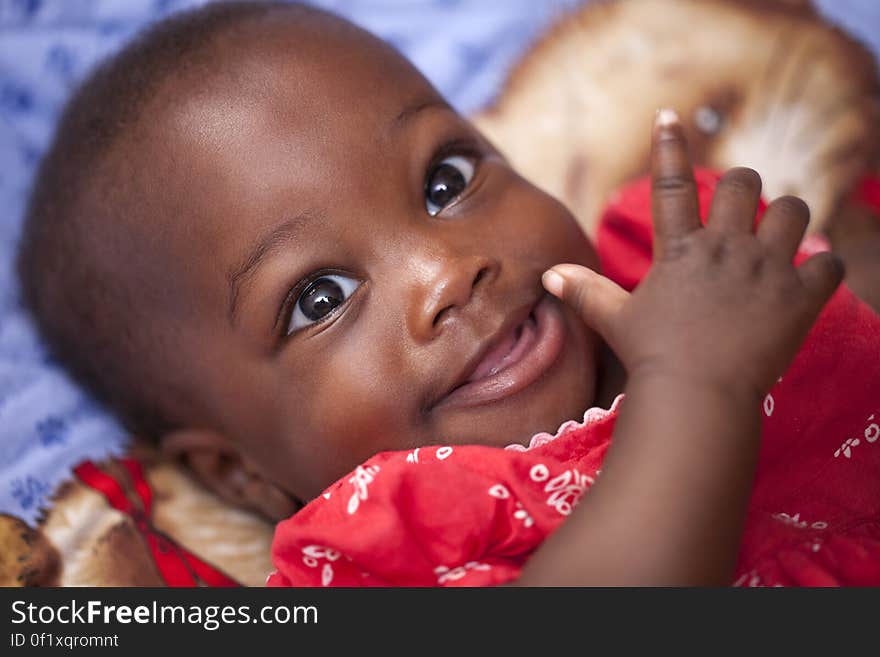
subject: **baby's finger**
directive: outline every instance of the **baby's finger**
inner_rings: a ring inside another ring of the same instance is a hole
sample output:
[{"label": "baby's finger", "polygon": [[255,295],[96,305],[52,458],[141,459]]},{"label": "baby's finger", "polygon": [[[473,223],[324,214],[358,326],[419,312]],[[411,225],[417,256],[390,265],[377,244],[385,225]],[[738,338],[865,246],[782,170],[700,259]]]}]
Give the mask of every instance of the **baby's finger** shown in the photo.
[{"label": "baby's finger", "polygon": [[688,155],[685,136],[677,115],[672,109],[662,109],[657,112],[653,135],[651,163],[652,185],[652,210],[655,240],[655,252],[661,255],[665,245],[670,241],[684,236],[701,227],[696,186]]},{"label": "baby's finger", "polygon": [[842,260],[830,252],[824,252],[812,256],[797,268],[798,272],[803,283],[811,295],[816,305],[815,309],[817,314],[819,310],[828,300],[842,281],[845,273]]},{"label": "baby's finger", "polygon": [[583,321],[596,330],[614,350],[617,334],[617,320],[620,310],[629,298],[629,294],[614,282],[589,268],[572,264],[559,264],[545,272],[542,277],[542,283],[547,290],[578,312]]},{"label": "baby's finger", "polygon": [[805,202],[796,196],[783,196],[773,201],[766,210],[757,231],[757,239],[775,256],[790,262],[794,256],[806,230],[810,216],[809,208]]},{"label": "baby's finger", "polygon": [[713,197],[707,226],[710,230],[726,233],[735,233],[752,232],[761,192],[761,178],[754,170],[744,167],[736,167],[727,171],[720,180]]}]

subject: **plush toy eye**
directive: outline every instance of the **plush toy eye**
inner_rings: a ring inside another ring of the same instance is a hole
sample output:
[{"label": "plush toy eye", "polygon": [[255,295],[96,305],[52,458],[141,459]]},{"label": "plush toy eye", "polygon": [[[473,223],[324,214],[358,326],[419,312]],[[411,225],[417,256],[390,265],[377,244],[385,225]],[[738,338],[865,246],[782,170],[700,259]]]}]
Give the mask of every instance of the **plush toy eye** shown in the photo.
[{"label": "plush toy eye", "polygon": [[344,302],[359,286],[360,282],[347,276],[335,275],[324,275],[310,283],[301,293],[293,310],[287,332],[289,334],[298,329],[325,318]]},{"label": "plush toy eye", "polygon": [[704,105],[696,109],[693,116],[694,122],[698,130],[707,135],[716,135],[720,130],[723,123],[723,117],[722,113],[712,106]]},{"label": "plush toy eye", "polygon": [[462,193],[473,178],[475,167],[473,159],[465,156],[456,155],[445,158],[430,171],[425,182],[425,193],[426,208],[429,215],[435,216],[454,199]]}]

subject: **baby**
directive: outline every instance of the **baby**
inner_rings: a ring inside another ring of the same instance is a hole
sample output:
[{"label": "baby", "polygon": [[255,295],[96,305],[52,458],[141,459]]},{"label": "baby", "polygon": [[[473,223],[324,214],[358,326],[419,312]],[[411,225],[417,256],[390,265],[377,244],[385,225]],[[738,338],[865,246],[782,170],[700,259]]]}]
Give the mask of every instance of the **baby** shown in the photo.
[{"label": "baby", "polygon": [[[842,266],[829,252],[791,265],[809,216],[798,198],[776,199],[753,231],[761,180],[749,169],[734,169],[720,179],[704,229],[682,131],[672,111],[660,111],[653,135],[654,266],[632,295],[599,274],[599,256],[565,207],[518,176],[494,148],[392,47],[335,16],[300,5],[250,3],[208,6],[155,26],[92,75],[68,106],[34,188],[19,259],[25,294],[44,336],[69,369],[138,433],[153,437],[227,500],[286,521],[277,530],[274,583],[308,583],[294,571],[336,561],[337,583],[346,583],[341,563],[370,583],[425,583],[425,579],[370,573],[347,550],[311,539],[310,518],[353,536],[371,535],[376,546],[397,540],[397,529],[366,521],[372,486],[390,472],[359,465],[383,452],[418,466],[418,447],[443,446],[450,451],[482,450],[490,483],[502,467],[532,454],[503,449],[615,401],[614,442],[596,484],[558,532],[550,525],[508,554],[513,564],[495,569],[460,541],[462,563],[430,564],[429,575],[470,563],[476,578],[455,578],[456,583],[570,584],[719,584],[733,581],[762,433],[761,403],[790,363],[843,276]],[[877,356],[862,348],[863,377],[844,431],[855,431],[877,395]],[[880,319],[842,287],[848,318],[876,337]],[[434,480],[435,499],[471,491],[468,476]],[[399,523],[411,522],[408,487],[401,482],[389,498]],[[336,510],[334,491],[355,481],[359,513]],[[515,474],[493,499],[515,507]],[[428,532],[438,544],[451,539],[440,531]],[[478,529],[483,518],[464,515]]]}]

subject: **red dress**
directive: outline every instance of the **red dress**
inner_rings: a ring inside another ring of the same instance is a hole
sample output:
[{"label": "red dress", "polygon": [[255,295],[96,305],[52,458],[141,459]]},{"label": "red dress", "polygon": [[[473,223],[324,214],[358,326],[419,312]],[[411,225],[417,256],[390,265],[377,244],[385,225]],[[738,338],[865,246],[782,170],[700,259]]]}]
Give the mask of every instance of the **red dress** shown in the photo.
[{"label": "red dress", "polygon": [[[600,474],[602,459],[610,443],[621,395],[608,410],[590,408],[581,422],[565,422],[556,435],[536,434],[529,447],[429,446],[406,452],[383,452],[370,459],[276,528],[272,551],[276,571],[267,578],[269,586],[476,586],[500,584],[515,579],[532,552],[563,522]],[[763,401],[763,435],[756,475],[733,585],[880,585],[880,317],[842,285],[822,312],[793,363]],[[605,274],[632,289],[651,265],[650,183],[645,179],[616,194],[604,215],[596,241]],[[717,177],[698,171],[701,208],[705,216]],[[825,246],[820,238],[807,239],[796,261]],[[651,536],[644,536],[644,550],[651,550]],[[876,195],[865,198],[880,208]]]}]

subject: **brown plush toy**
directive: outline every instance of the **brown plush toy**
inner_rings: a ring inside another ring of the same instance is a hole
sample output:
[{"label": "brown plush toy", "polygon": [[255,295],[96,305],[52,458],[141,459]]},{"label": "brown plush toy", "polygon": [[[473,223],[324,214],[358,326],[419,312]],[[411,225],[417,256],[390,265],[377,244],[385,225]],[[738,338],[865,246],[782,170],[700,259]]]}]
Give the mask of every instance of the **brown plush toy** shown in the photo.
[{"label": "brown plush toy", "polygon": [[[0,513],[0,586],[161,586],[165,584],[141,530],[134,518],[110,507],[102,495],[75,478],[59,487],[37,528],[31,528],[19,519]],[[232,507],[201,486],[182,465],[161,456],[148,446],[135,445],[131,454],[142,466],[153,497],[150,530],[189,550],[241,584],[255,586],[263,585],[271,567],[269,551],[273,524],[250,512]],[[116,461],[97,464],[120,483],[128,498],[137,505],[138,497],[129,474]]]},{"label": "brown plush toy", "polygon": [[[812,210],[811,230],[825,230],[859,178],[877,169],[880,149],[880,87],[873,56],[844,33],[827,25],[806,3],[738,0],[620,0],[592,3],[564,18],[520,60],[493,106],[476,116],[478,125],[524,175],[567,203],[591,235],[607,195],[622,183],[647,171],[650,126],[656,107],[672,106],[685,120],[695,163],[721,170],[737,165],[749,165],[761,173],[767,198],[793,193],[806,199]],[[163,581],[134,519],[110,508],[103,497],[75,480],[61,487],[37,529],[9,516],[0,516],[0,585],[161,585]],[[233,508],[197,484],[183,466],[148,450],[136,452],[154,493],[152,526],[245,585],[262,585],[271,567],[269,552],[273,524],[251,513]]]},{"label": "brown plush toy", "polygon": [[591,236],[608,194],[622,183],[647,172],[650,128],[655,108],[674,107],[684,120],[694,163],[722,171],[733,166],[750,166],[761,174],[767,199],[786,194],[801,196],[811,208],[811,232],[826,229],[834,213],[862,176],[877,168],[880,155],[880,91],[874,58],[863,46],[823,21],[807,2],[728,0],[642,0],[591,3],[560,22],[517,64],[495,104],[475,118],[478,125],[523,175],[565,202]]}]

